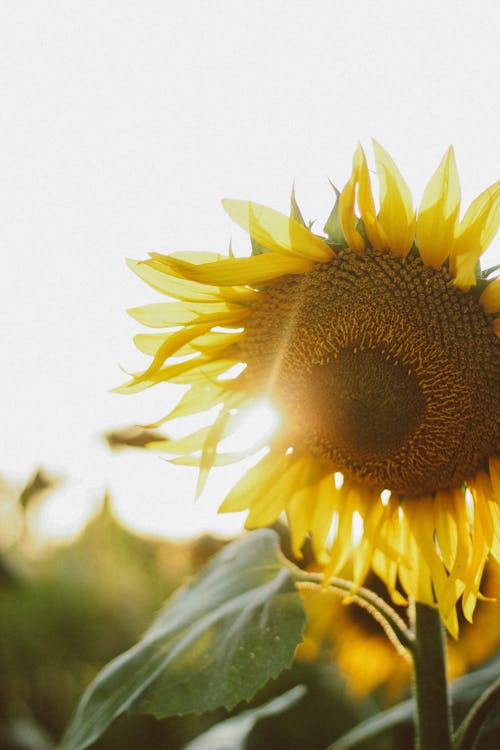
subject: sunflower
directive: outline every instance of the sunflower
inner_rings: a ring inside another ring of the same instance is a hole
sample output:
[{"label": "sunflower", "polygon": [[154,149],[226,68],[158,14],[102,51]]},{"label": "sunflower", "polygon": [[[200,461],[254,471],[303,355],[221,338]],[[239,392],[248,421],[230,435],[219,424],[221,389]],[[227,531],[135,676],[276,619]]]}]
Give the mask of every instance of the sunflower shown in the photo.
[{"label": "sunflower", "polygon": [[479,268],[480,257],[493,238],[500,222],[500,181],[483,192],[459,219],[460,189],[453,152],[450,148],[426,187],[417,213],[409,189],[392,158],[375,142],[379,201],[378,211],[363,148],[356,149],[351,177],[339,195],[321,237],[305,224],[294,197],[290,217],[251,201],[223,200],[229,216],[251,235],[252,256],[209,253],[152,254],[148,260],[130,262],[131,269],[170,300],[130,310],[143,325],[168,330],[134,338],[139,349],[153,358],[148,368],[118,390],[131,393],[166,381],[189,386],[177,406],[156,424],[218,407],[214,422],[183,438],[155,442],[153,447],[169,453],[174,463],[199,466],[199,491],[212,467],[243,459],[245,452],[223,452],[219,445],[237,429],[247,408],[264,401],[275,405],[278,416],[275,430],[253,446],[260,459],[233,487],[221,505],[221,512],[248,510],[247,528],[267,526],[286,512],[296,555],[308,537],[326,576],[334,575],[350,561],[354,586],[360,585],[370,568],[384,581],[395,603],[404,604],[407,596],[437,608],[451,633],[458,634],[456,604],[461,596],[464,615],[470,621],[480,592],[481,575],[489,554],[500,561],[500,459],[499,454],[500,280]]}]

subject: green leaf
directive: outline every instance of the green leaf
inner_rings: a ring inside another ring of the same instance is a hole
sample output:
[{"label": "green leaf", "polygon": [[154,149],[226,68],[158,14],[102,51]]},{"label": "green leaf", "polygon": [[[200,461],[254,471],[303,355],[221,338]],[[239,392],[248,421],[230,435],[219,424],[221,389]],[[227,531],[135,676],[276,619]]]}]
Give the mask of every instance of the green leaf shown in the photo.
[{"label": "green leaf", "polygon": [[107,665],[85,692],[60,746],[60,750],[80,750],[98,738],[115,718],[124,712],[153,713],[159,718],[192,712],[201,713],[223,706],[230,709],[243,700],[248,700],[269,680],[291,665],[296,645],[301,641],[305,615],[300,597],[279,550],[276,533],[265,529],[247,535],[223,548],[195,580],[172,598],[140,642]]},{"label": "green leaf", "polygon": [[454,735],[453,740],[453,746],[455,750],[470,750],[475,747],[477,738],[485,722],[493,708],[500,703],[500,677],[495,682],[486,689],[474,704]]},{"label": "green leaf", "polygon": [[340,193],[336,187],[332,183],[332,188],[334,189],[336,196],[335,204],[324,226],[324,230],[327,236],[329,241],[335,245],[346,247],[347,245],[341,227],[339,216],[338,202]]},{"label": "green leaf", "polygon": [[183,750],[244,750],[249,735],[257,722],[261,719],[284,712],[301,700],[308,689],[303,685],[297,685],[282,695],[269,701],[262,705],[248,710],[215,725],[185,746]]},{"label": "green leaf", "polygon": [[[338,739],[328,750],[352,750],[364,742],[372,741],[376,737],[387,734],[398,727],[411,724],[413,720],[415,708],[413,699],[409,699],[362,722]],[[450,686],[450,691],[453,705],[467,705],[476,700],[498,675],[498,659],[482,669],[468,674],[454,681]]]}]

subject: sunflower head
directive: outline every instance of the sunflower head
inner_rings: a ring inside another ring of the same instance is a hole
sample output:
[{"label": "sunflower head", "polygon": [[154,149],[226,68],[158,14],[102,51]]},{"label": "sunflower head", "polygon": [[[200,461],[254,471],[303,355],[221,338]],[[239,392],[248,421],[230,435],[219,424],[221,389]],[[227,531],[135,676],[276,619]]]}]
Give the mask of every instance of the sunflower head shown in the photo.
[{"label": "sunflower head", "polygon": [[262,434],[253,449],[265,451],[224,500],[221,511],[248,510],[247,527],[265,526],[287,513],[295,554],[309,535],[318,561],[333,575],[349,561],[356,586],[371,568],[384,580],[396,604],[404,602],[407,595],[438,608],[450,632],[457,633],[456,603],[461,596],[465,615],[470,620],[478,596],[482,571],[489,554],[500,560],[500,432],[499,428],[500,328],[500,280],[480,270],[479,260],[500,224],[500,181],[483,192],[460,218],[460,188],[452,149],[448,151],[427,186],[417,212],[406,184],[388,153],[374,144],[380,199],[376,206],[365,154],[359,146],[354,157],[352,174],[337,200],[320,237],[304,222],[293,195],[291,217],[252,202],[226,200],[223,205],[233,220],[249,232],[253,246],[250,258],[204,253],[152,254],[149,260],[130,263],[135,273],[170,299],[130,311],[143,324],[167,330],[135,337],[138,348],[153,358],[148,368],[119,390],[130,392],[168,381],[189,386],[176,408],[160,421],[219,407],[214,423],[182,439],[154,442],[176,462],[200,467],[200,491],[211,467],[244,458],[244,452],[224,452],[217,446],[237,428],[249,406],[263,400],[274,403],[280,420],[271,437]]}]

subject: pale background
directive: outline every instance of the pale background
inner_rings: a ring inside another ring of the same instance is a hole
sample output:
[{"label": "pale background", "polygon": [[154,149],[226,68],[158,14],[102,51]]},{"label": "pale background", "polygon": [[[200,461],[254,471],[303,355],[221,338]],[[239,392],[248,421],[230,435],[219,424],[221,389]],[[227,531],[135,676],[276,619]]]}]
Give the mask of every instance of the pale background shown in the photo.
[{"label": "pale background", "polygon": [[[2,266],[0,276],[0,473],[19,482],[40,464],[68,478],[42,518],[44,529],[56,535],[77,527],[83,512],[109,487],[119,515],[135,527],[181,538],[207,528],[228,534],[241,528],[242,517],[216,516],[216,507],[234,477],[227,471],[215,471],[201,500],[195,506],[193,472],[169,465],[150,452],[110,455],[99,436],[108,429],[151,420],[163,414],[176,395],[168,386],[135,396],[118,396],[108,390],[124,380],[119,364],[130,370],[143,363],[130,340],[140,327],[125,315],[125,308],[155,301],[157,296],[125,267],[124,257],[143,258],[148,251],[226,250],[230,237],[242,253],[248,244],[220,208],[221,197],[251,198],[286,212],[293,181],[304,216],[325,221],[333,198],[328,178],[341,187],[348,177],[352,155],[359,139],[368,150],[373,136],[391,152],[417,199],[448,145],[455,145],[465,204],[500,176],[499,6],[497,2],[376,1],[148,0],[4,0],[0,4]],[[488,251],[488,266],[500,261],[500,240]]]}]

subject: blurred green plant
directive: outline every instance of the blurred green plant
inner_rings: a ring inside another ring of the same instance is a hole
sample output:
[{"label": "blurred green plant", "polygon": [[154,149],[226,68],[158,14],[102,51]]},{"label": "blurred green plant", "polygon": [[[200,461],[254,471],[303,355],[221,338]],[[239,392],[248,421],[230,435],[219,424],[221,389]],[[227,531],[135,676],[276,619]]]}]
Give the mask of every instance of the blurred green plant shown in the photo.
[{"label": "blurred green plant", "polygon": [[[328,747],[397,750],[413,747],[412,701],[405,702],[372,720],[388,700],[379,687],[371,694],[353,690],[340,671],[330,649],[321,644],[310,661],[292,661],[295,640],[301,640],[301,615],[286,581],[288,565],[278,551],[274,532],[260,531],[230,545],[197,577],[193,578],[224,545],[223,541],[206,535],[185,544],[141,537],[122,527],[113,515],[110,498],[106,495],[99,510],[73,544],[42,545],[27,534],[26,516],[60,481],[41,469],[24,485],[1,481],[0,502],[4,524],[0,561],[0,750],[54,750],[85,687],[98,685],[104,665],[138,641],[166,599],[188,579],[192,582],[169,600],[153,631],[163,646],[166,629],[178,640],[177,664],[184,660],[177,691],[170,695],[169,672],[161,669],[138,698],[136,710],[166,716],[163,720],[127,711],[102,732],[92,725],[79,746],[91,743],[96,750],[112,750],[206,748],[212,750],[282,750],[285,741],[287,750],[324,750]],[[259,668],[252,679],[252,665],[242,664],[244,697],[239,682],[212,686],[207,676],[213,668],[215,681],[220,664],[205,664],[205,671],[201,668],[202,650],[193,648],[208,631],[221,648],[208,651],[227,670],[236,664],[239,640],[248,654],[259,649]],[[455,722],[459,721],[500,666],[493,656],[487,665],[457,682],[454,692]],[[478,750],[496,750],[500,728],[493,715],[488,719],[477,745]],[[288,598],[296,614],[285,621],[279,618],[282,601],[272,616],[272,590],[275,596]],[[265,638],[250,649],[245,638],[257,636],[254,626],[267,621],[272,624],[268,646]],[[198,716],[186,702],[190,694],[201,697]],[[284,636],[285,651],[275,651],[273,638]],[[276,677],[265,684],[258,674],[271,674],[273,662]],[[289,551],[289,541],[280,527],[281,548]],[[249,623],[248,631],[231,629],[236,621]],[[182,615],[181,620],[171,620],[172,606]],[[107,725],[120,710],[107,714]],[[224,701],[232,709],[215,708]],[[178,626],[177,637],[172,630],[172,622]],[[330,744],[343,735],[342,744]],[[201,593],[213,591],[204,601]],[[6,528],[10,517],[14,530]],[[234,585],[241,593],[235,599]],[[96,710],[103,710],[97,699]]]},{"label": "blurred green plant", "polygon": [[[41,469],[24,484],[1,481],[0,504],[2,510],[4,543],[0,547],[0,750],[51,750],[63,732],[80,695],[107,662],[137,641],[167,597],[185,581],[191,578],[225,543],[207,534],[184,544],[143,537],[126,530],[114,517],[109,496],[104,498],[100,509],[72,544],[42,544],[27,533],[27,516],[60,481]],[[287,713],[287,718],[292,728],[289,749],[302,748],[309,740],[312,748],[323,748],[331,737],[341,733],[374,710],[370,698],[352,704],[346,696],[343,681],[333,666],[319,663],[295,665],[261,690],[251,704],[260,716],[260,704],[271,700],[300,683],[306,684],[307,694],[300,702],[315,728],[306,728]],[[148,716],[122,716],[92,746],[99,750],[134,750],[139,747],[177,749],[242,709],[240,705],[232,712],[221,709],[198,716],[191,714],[158,721]],[[242,740],[246,744],[264,731],[264,747],[281,748],[280,716],[271,715],[260,720]],[[337,715],[325,715],[332,700],[341,707]]]}]

